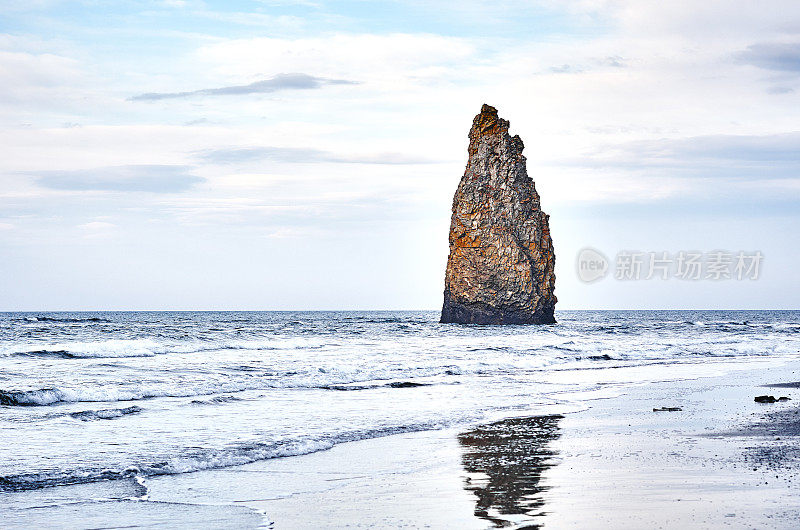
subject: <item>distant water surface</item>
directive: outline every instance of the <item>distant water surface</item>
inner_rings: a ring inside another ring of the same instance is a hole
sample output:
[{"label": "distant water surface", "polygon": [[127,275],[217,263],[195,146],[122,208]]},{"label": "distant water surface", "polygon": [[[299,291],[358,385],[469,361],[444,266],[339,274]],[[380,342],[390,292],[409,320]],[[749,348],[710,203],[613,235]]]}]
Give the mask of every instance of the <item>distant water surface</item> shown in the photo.
[{"label": "distant water surface", "polygon": [[669,378],[671,364],[708,364],[768,357],[796,357],[800,352],[800,311],[560,311],[553,326],[463,326],[438,323],[438,312],[398,312],[188,312],[0,313],[0,492],[136,476],[182,473],[322,450],[342,442],[417,430],[472,424],[494,415],[570,401],[599,389],[600,373],[622,367],[643,367],[649,379]]}]

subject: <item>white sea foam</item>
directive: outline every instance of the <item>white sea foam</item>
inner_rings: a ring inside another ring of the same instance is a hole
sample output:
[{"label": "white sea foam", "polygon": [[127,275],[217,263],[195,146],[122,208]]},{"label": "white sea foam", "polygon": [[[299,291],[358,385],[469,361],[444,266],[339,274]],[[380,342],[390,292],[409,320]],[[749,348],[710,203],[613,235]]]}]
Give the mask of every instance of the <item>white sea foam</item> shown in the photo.
[{"label": "white sea foam", "polygon": [[142,412],[143,408],[136,406],[130,406],[130,407],[110,409],[88,410],[70,413],[71,417],[82,421],[86,421],[110,419],[116,419],[131,414]]},{"label": "white sea foam", "polygon": [[161,397],[188,397],[209,395],[227,392],[234,392],[268,387],[268,385],[248,385],[241,383],[213,384],[200,386],[188,387],[177,385],[134,386],[130,388],[122,387],[64,388],[54,388],[18,391],[0,391],[0,404],[14,406],[43,406],[61,403],[86,402],[119,402],[140,400]]},{"label": "white sea foam", "polygon": [[[206,382],[201,384],[175,384],[171,383],[143,385],[131,384],[124,386],[60,387],[25,390],[0,390],[0,404],[10,406],[44,406],[62,403],[89,402],[118,402],[133,401],[164,397],[190,397],[234,393],[253,390],[298,389],[340,390],[351,384],[351,390],[361,390],[385,388],[401,388],[431,384],[422,382],[411,383],[401,380],[393,381],[404,372],[394,373],[383,370],[335,370],[293,376],[280,379],[270,379],[250,378],[243,380],[237,380]],[[447,368],[414,370],[413,378],[417,379],[442,375],[453,375],[457,373]],[[235,400],[232,396],[222,396],[207,402],[217,404]],[[487,370],[469,370],[470,373],[481,373]],[[464,374],[465,370],[459,370],[458,374]]]},{"label": "white sea foam", "polygon": [[[485,327],[440,325],[436,313],[315,313],[293,314],[237,313],[97,313],[97,321],[67,322],[86,315],[68,315],[60,321],[27,322],[20,315],[0,316],[0,403],[6,405],[0,418],[0,446],[5,447],[0,476],[12,477],[16,488],[164,473],[186,472],[320,450],[345,441],[446,424],[453,418],[474,418],[488,411],[525,410],[532,405],[589,395],[603,377],[617,384],[629,377],[662,377],[683,365],[700,368],[721,362],[763,362],[771,357],[796,356],[800,350],[800,314],[667,312],[660,313],[562,313],[559,325]],[[553,394],[569,388],[570,394]]]},{"label": "white sea foam", "polygon": [[161,342],[151,339],[115,339],[86,342],[68,342],[7,344],[0,346],[0,356],[15,355],[74,358],[120,358],[151,357],[170,353],[185,354],[230,350],[250,350],[257,351],[314,349],[322,347],[331,341],[310,338],[288,339],[268,339],[201,341]]},{"label": "white sea foam", "polygon": [[476,420],[477,416],[473,415],[469,417],[455,417],[441,421],[344,432],[336,434],[325,434],[315,437],[309,436],[293,439],[280,440],[272,443],[245,444],[222,448],[197,450],[170,459],[166,462],[132,464],[122,468],[107,467],[98,471],[86,470],[77,470],[73,472],[41,473],[33,475],[8,476],[0,476],[0,491],[17,491],[59,485],[74,484],[127,477],[135,479],[142,488],[142,496],[148,492],[142,477],[170,474],[180,474],[212,469],[218,469],[278,458],[303,455],[330,449],[338,444],[387,436],[397,434],[445,428],[456,423]]}]

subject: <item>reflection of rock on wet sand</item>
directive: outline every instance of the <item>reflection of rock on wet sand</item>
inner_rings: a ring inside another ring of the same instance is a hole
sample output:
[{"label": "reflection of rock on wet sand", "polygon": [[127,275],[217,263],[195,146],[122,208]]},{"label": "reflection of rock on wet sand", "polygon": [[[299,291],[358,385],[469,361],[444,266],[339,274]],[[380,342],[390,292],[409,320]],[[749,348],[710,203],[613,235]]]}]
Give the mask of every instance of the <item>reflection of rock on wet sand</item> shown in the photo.
[{"label": "reflection of rock on wet sand", "polygon": [[516,525],[533,522],[531,516],[541,513],[544,502],[540,494],[547,488],[539,484],[543,471],[557,464],[554,458],[556,454],[546,446],[559,436],[558,422],[564,416],[550,415],[524,418],[513,418],[482,426],[471,431],[460,434],[458,438],[463,450],[462,462],[466,472],[465,489],[473,492],[477,496],[475,515],[492,522],[497,527]]}]

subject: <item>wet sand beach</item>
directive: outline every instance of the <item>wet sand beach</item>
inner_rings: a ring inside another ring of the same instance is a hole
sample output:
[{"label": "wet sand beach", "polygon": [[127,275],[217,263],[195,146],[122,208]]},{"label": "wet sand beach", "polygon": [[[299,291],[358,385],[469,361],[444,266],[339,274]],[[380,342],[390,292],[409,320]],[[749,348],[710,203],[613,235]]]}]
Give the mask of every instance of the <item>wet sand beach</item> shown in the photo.
[{"label": "wet sand beach", "polygon": [[[675,380],[616,389],[607,396],[587,402],[584,410],[557,410],[559,406],[463,428],[411,433],[341,444],[327,451],[196,473],[99,483],[4,494],[3,518],[6,526],[71,527],[194,527],[345,528],[349,527],[470,528],[685,528],[794,528],[800,515],[798,425],[800,362],[786,364],[760,362],[721,374],[690,380],[676,369]],[[756,403],[753,397],[765,394],[789,397],[789,401],[766,404]]]}]

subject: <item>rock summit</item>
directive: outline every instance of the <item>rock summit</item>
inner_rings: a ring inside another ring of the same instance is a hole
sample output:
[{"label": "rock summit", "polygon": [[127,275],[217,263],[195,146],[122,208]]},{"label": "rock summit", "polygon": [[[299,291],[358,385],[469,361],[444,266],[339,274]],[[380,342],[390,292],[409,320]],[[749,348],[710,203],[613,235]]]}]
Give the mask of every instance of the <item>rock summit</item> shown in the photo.
[{"label": "rock summit", "polygon": [[499,118],[496,108],[484,104],[479,114],[475,117],[469,134],[468,163],[454,196],[449,237],[449,254],[445,276],[444,302],[441,317],[442,323],[487,324],[533,324],[554,323],[555,257],[548,224],[549,216],[541,210],[539,196],[526,170],[526,159],[522,154],[524,146],[520,137],[508,135],[509,121]]}]

